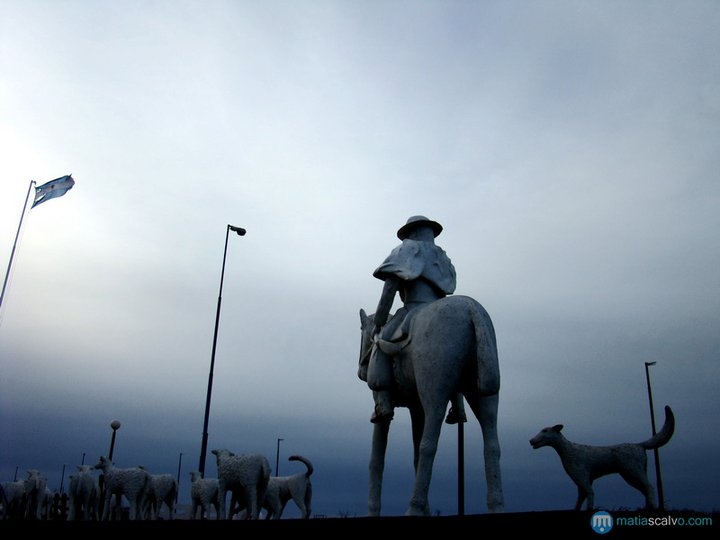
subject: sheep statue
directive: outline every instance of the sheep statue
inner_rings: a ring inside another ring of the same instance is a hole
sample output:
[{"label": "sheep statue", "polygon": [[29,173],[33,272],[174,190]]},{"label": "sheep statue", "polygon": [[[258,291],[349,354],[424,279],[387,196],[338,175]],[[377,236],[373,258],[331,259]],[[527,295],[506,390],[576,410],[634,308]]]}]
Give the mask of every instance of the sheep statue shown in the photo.
[{"label": "sheep statue", "polygon": [[31,469],[27,471],[27,476],[24,481],[26,503],[25,504],[25,519],[42,519],[47,517],[45,500],[47,488],[47,478],[36,469]]},{"label": "sheep statue", "polygon": [[[191,501],[192,505],[191,514],[191,519],[206,519],[208,510],[211,506],[215,508],[216,516],[216,520],[221,518],[219,503],[219,482],[217,478],[203,478],[199,471],[193,471],[190,473],[191,483]],[[198,517],[198,510],[201,511]]]},{"label": "sheep statue", "polygon": [[72,521],[81,520],[88,521],[93,520],[98,521],[98,510],[99,488],[98,481],[93,473],[94,467],[87,465],[77,465],[77,473],[70,475],[69,492],[69,503],[68,520]]},{"label": "sheep statue", "polygon": [[0,483],[0,502],[2,502],[2,510],[1,515],[3,520],[10,519],[18,519],[24,517],[25,507],[25,480],[17,480],[15,481],[8,481]]},{"label": "sheep statue", "polygon": [[125,496],[129,503],[129,516],[131,520],[143,520],[143,504],[150,488],[151,480],[151,474],[141,467],[121,468],[116,468],[112,462],[105,456],[100,456],[99,461],[94,467],[102,472],[104,477],[103,487],[104,493],[103,509],[101,519],[105,521],[110,519],[111,500],[114,494],[117,509],[121,509],[122,497]]},{"label": "sheep statue", "polygon": [[171,474],[151,474],[151,479],[150,488],[147,494],[145,503],[146,515],[151,519],[156,520],[160,518],[161,511],[163,506],[167,507],[168,513],[168,519],[172,520],[174,516],[176,499],[178,494],[178,483],[175,477]]},{"label": "sheep statue", "polygon": [[258,520],[270,478],[270,464],[266,457],[260,454],[245,454],[237,455],[226,449],[213,449],[212,453],[216,456],[217,462],[219,489],[219,506],[222,519],[232,519],[233,503],[226,513],[226,495],[229,490],[235,499],[247,510],[246,519]]}]

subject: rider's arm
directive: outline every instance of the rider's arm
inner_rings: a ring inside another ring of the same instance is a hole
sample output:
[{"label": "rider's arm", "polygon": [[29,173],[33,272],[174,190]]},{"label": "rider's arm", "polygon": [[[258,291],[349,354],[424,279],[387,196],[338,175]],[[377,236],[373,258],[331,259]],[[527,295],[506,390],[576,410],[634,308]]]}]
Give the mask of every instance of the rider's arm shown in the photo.
[{"label": "rider's arm", "polygon": [[375,330],[374,333],[377,334],[382,326],[387,322],[391,308],[394,302],[395,296],[399,288],[400,280],[397,276],[387,276],[384,281],[384,286],[374,317]]}]

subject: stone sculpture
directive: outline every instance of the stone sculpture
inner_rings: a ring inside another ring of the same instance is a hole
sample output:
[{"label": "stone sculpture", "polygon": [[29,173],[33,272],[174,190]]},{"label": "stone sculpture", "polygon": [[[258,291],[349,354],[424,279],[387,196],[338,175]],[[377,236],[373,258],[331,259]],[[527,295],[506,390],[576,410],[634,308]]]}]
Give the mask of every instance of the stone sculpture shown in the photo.
[{"label": "stone sculpture", "polygon": [[[441,225],[422,216],[412,216],[397,233],[402,242],[373,274],[385,282],[378,308],[372,316],[360,309],[362,335],[358,376],[372,389],[376,405],[371,420],[374,424],[369,471],[370,475],[368,509],[370,517],[380,515],[383,471],[388,434],[394,407],[407,407],[410,413],[413,435],[415,484],[406,515],[429,515],[428,491],[443,419],[449,403],[453,406],[447,422],[464,421],[462,397],[467,401],[482,429],[488,508],[490,512],[503,512],[504,504],[500,465],[500,448],[497,431],[497,412],[500,382],[496,337],[492,321],[483,306],[468,296],[449,296],[455,290],[455,270],[445,252],[434,244],[434,238],[443,230]],[[388,320],[395,293],[399,293],[404,305]]]},{"label": "stone sculpture", "polygon": [[232,499],[228,510],[226,510],[227,493],[231,492],[233,497],[247,510],[246,519],[258,520],[270,476],[270,467],[268,459],[260,454],[236,454],[226,449],[213,449],[212,453],[216,456],[218,475],[218,496],[221,519],[231,519],[233,506]]},{"label": "stone sculpture", "polygon": [[529,441],[533,449],[549,446],[555,449],[560,457],[564,469],[578,488],[578,496],[574,510],[580,510],[583,503],[587,500],[586,510],[592,510],[594,506],[594,492],[592,485],[597,478],[611,474],[619,474],[626,482],[644,495],[646,508],[651,509],[657,508],[653,487],[647,477],[647,460],[646,451],[658,448],[666,444],[673,435],[675,423],[674,415],[670,407],[666,405],[665,410],[666,420],[660,431],[649,439],[640,443],[627,443],[608,446],[593,446],[574,443],[565,438],[561,432],[563,425],[559,424],[544,428]]}]

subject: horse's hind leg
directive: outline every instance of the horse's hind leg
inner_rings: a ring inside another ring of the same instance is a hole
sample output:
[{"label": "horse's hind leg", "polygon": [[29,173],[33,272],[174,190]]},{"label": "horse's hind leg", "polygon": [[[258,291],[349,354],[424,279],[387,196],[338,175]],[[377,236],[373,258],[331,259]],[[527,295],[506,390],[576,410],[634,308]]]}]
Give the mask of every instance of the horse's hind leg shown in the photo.
[{"label": "horse's hind leg", "polygon": [[484,452],[484,462],[487,487],[487,506],[490,513],[504,512],[504,499],[500,463],[501,452],[499,442],[497,428],[497,415],[499,395],[495,394],[490,396],[480,396],[476,403],[470,402],[472,408],[481,425],[483,438]]},{"label": "horse's hind leg", "polygon": [[371,456],[369,464],[369,483],[368,506],[368,515],[372,517],[379,516],[381,511],[381,499],[382,485],[390,420],[373,424],[373,430]]}]

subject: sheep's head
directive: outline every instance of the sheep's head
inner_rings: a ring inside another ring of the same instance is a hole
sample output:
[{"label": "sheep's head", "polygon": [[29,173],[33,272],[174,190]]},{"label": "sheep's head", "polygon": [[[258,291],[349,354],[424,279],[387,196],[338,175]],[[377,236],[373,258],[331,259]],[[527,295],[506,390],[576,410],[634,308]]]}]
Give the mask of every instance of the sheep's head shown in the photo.
[{"label": "sheep's head", "polygon": [[100,456],[98,463],[93,467],[96,469],[104,470],[109,466],[110,462],[108,458],[104,456]]}]

